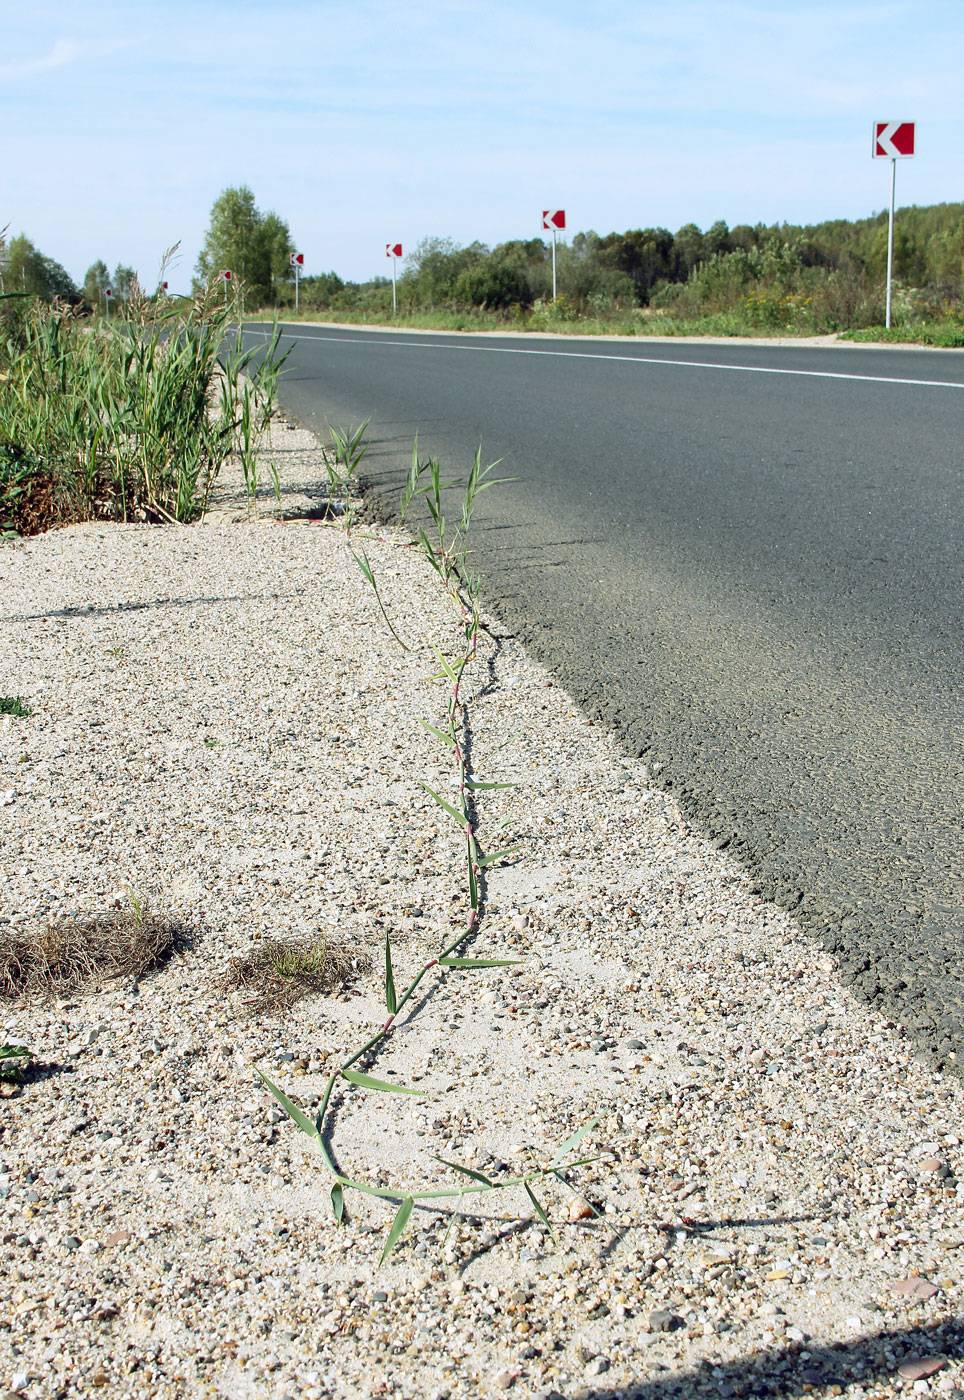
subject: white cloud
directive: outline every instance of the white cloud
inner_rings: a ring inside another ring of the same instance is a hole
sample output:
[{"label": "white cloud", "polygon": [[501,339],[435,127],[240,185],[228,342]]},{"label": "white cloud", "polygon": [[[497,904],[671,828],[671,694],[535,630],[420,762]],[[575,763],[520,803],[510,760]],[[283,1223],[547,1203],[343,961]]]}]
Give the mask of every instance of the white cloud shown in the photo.
[{"label": "white cloud", "polygon": [[131,46],[135,41],[123,39],[116,39],[96,44],[68,38],[62,38],[54,41],[51,51],[42,57],[22,60],[0,65],[0,81],[11,81],[41,73],[66,67],[81,60],[112,53]]}]

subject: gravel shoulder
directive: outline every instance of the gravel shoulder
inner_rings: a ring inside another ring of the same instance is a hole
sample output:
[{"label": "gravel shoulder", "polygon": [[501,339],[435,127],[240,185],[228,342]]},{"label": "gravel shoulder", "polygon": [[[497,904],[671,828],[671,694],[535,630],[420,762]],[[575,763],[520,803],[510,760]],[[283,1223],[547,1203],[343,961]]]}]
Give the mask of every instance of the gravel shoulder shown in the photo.
[{"label": "gravel shoulder", "polygon": [[[482,833],[505,826],[518,857],[490,870],[475,957],[520,957],[514,969],[439,975],[371,1070],[428,1092],[424,1099],[349,1092],[338,1103],[332,1143],[343,1169],[380,1184],[455,1184],[441,1156],[497,1178],[542,1161],[580,1124],[610,1109],[586,1144],[601,1160],[542,1190],[557,1244],[519,1191],[466,1201],[459,1219],[421,1209],[389,1262],[377,1268],[392,1208],[352,1193],[341,1229],[333,1223],[322,1161],[256,1082],[256,1065],[310,1110],[331,1070],[385,1019],[378,963],[389,930],[400,985],[457,929],[464,909],[459,842],[420,782],[444,789],[450,772],[422,724],[444,713],[428,640],[454,643],[453,619],[429,566],[394,533],[362,531],[386,609],[411,651],[394,643],[339,527],[324,520],[324,462],[311,434],[279,424],[272,439],[284,489],[280,511],[266,493],[248,520],[237,481],[226,480],[205,522],[190,528],[87,524],[0,545],[0,694],[23,694],[35,714],[0,717],[0,939],[64,913],[95,914],[123,906],[131,892],[194,930],[188,944],[160,971],[57,1001],[0,1002],[0,1040],[25,1042],[40,1059],[28,1082],[0,1102],[0,1380],[23,1397],[75,1397],[97,1390],[140,1397],[544,1397],[951,1394],[964,1388],[964,1084],[923,1067],[899,1032],[840,986],[833,961],[685,821],[677,808],[496,621],[463,690],[475,772],[520,788],[481,794]],[[375,964],[334,997],[306,1000],[277,1019],[221,988],[225,967],[260,939],[292,934],[335,938]]]}]

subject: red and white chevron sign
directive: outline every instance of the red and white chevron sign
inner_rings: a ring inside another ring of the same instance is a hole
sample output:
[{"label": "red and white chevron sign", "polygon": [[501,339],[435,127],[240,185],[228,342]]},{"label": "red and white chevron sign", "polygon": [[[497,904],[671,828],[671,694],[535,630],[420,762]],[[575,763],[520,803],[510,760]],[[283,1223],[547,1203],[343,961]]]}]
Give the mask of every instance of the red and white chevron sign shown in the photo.
[{"label": "red and white chevron sign", "polygon": [[396,243],[394,244],[386,244],[386,257],[399,258],[403,257],[402,247],[401,243]]},{"label": "red and white chevron sign", "polygon": [[915,156],[915,122],[875,122],[873,129],[873,158],[907,158]]},{"label": "red and white chevron sign", "polygon": [[552,230],[563,231],[566,227],[566,218],[564,210],[542,210],[543,230]]},{"label": "red and white chevron sign", "polygon": [[299,268],[304,267],[305,258],[303,253],[299,253],[292,251],[290,254],[290,264]]}]

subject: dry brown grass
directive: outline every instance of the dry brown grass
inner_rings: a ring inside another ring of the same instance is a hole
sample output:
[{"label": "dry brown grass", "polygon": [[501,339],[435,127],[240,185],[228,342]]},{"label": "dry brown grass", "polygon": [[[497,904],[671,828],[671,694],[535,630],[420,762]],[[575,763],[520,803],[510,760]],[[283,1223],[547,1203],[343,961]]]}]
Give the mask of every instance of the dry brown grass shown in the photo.
[{"label": "dry brown grass", "polygon": [[152,914],[143,906],[132,909],[77,918],[52,920],[44,928],[6,933],[0,946],[0,997],[15,998],[28,994],[61,994],[78,990],[121,976],[139,978],[165,960],[183,935],[177,923]]},{"label": "dry brown grass", "polygon": [[301,938],[281,940],[264,939],[229,966],[221,982],[224,990],[245,992],[244,1003],[252,1014],[284,1012],[306,996],[330,995],[348,982],[371,969],[371,959],[366,951],[342,946],[330,940]]}]

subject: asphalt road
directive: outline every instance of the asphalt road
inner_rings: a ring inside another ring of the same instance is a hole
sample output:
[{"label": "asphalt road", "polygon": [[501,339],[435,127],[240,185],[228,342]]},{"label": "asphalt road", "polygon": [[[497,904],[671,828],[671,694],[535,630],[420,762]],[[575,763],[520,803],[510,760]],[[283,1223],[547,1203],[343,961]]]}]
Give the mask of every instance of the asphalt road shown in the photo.
[{"label": "asphalt road", "polygon": [[448,473],[463,472],[477,446],[516,482],[480,498],[476,544],[487,605],[546,662],[589,712],[610,724],[698,825],[749,867],[762,893],[791,909],[840,956],[843,976],[905,1026],[936,1063],[964,1069],[964,874],[962,870],[964,562],[964,355],[954,352],[440,336],[302,327],[280,394],[295,419],[325,435],[325,424],[372,419],[366,477],[387,510],[396,502],[417,431],[422,455],[438,455]]}]

